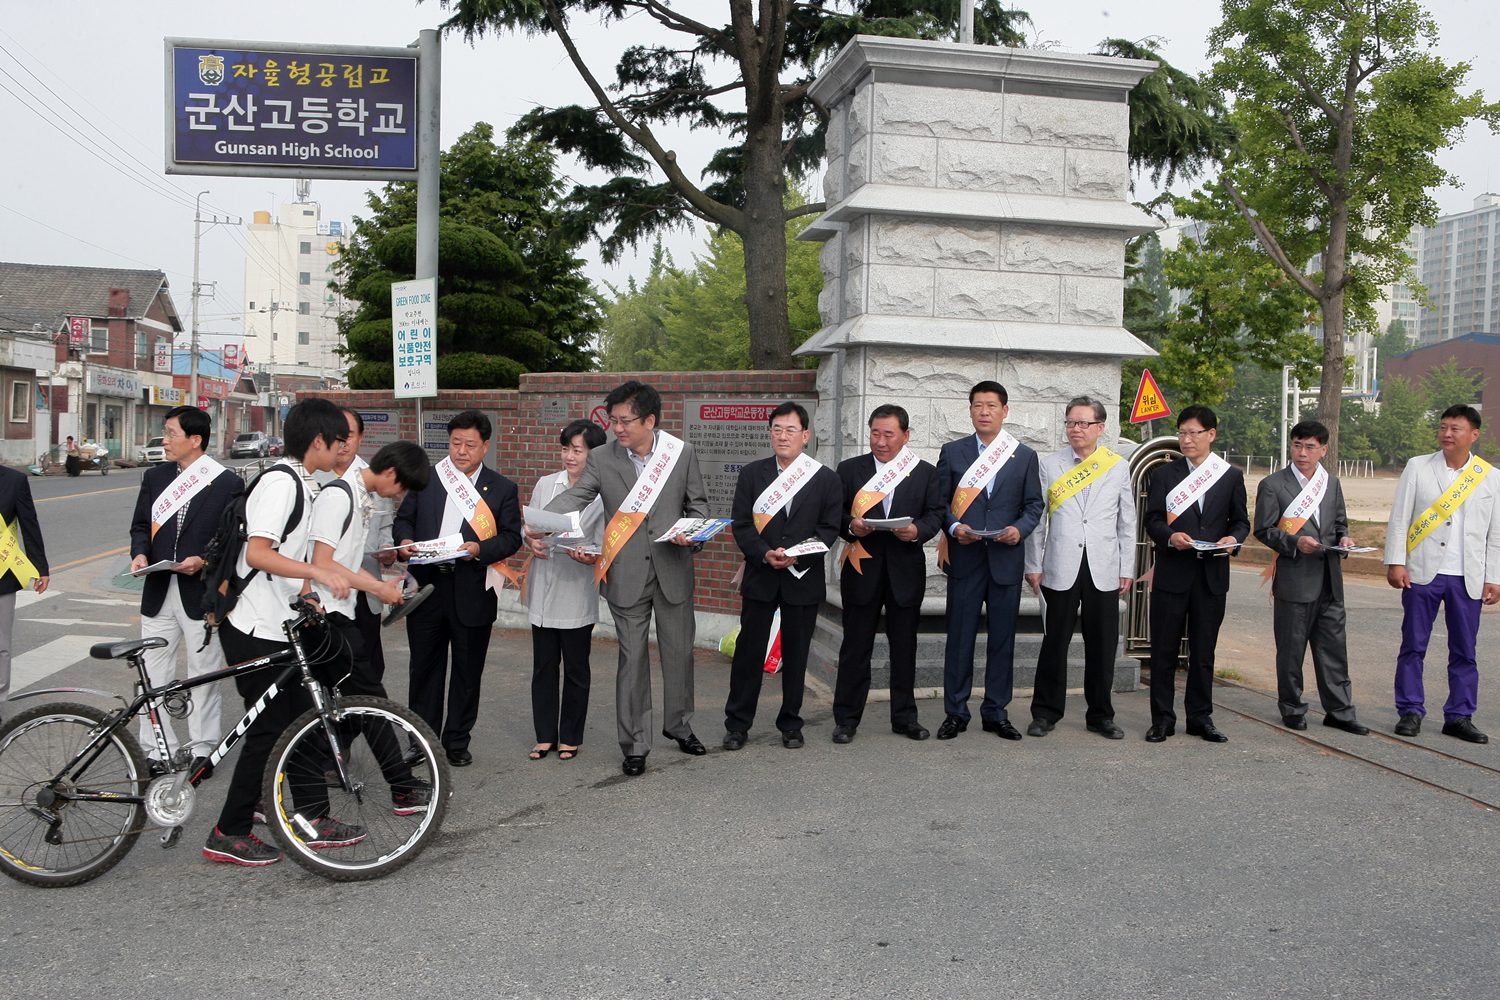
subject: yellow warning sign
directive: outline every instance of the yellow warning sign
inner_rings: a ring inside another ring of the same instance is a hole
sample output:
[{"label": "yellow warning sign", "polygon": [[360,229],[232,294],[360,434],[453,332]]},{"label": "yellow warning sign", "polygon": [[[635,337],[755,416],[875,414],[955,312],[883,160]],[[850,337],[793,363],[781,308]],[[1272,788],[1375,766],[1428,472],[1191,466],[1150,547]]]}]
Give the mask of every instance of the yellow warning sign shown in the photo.
[{"label": "yellow warning sign", "polygon": [[1139,423],[1158,418],[1168,416],[1172,413],[1158,384],[1147,368],[1143,369],[1140,383],[1130,417],[1130,423]]}]

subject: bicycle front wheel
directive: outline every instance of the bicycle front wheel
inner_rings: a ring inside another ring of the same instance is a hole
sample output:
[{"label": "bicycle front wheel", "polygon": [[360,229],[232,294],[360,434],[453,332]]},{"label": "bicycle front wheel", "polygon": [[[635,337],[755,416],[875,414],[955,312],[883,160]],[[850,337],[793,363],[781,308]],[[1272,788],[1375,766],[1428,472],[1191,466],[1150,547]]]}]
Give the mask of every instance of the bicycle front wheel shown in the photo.
[{"label": "bicycle front wheel", "polygon": [[436,735],[414,712],[387,699],[363,696],[342,698],[332,723],[343,754],[346,781],[341,781],[323,717],[314,708],[300,717],[283,733],[272,751],[264,781],[263,797],[268,821],[277,842],[300,866],[336,881],[366,880],[386,875],[415,859],[436,834],[446,813],[450,791],[449,769]]},{"label": "bicycle front wheel", "polygon": [[[42,705],[17,715],[0,728],[0,870],[19,881],[43,887],[66,887],[89,881],[113,867],[131,849],[145,824],[145,811],[141,802],[111,801],[109,796],[138,796],[147,781],[147,764],[134,738],[121,728],[100,739],[73,774],[58,779],[59,773],[86,748],[107,722],[104,711],[81,704]],[[73,797],[80,794],[103,796],[83,802]]]}]

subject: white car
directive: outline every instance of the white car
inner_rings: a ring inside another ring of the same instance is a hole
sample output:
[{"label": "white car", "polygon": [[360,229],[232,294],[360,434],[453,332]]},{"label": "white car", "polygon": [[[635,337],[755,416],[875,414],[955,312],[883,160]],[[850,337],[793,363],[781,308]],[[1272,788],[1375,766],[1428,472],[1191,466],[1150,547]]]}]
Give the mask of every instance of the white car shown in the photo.
[{"label": "white car", "polygon": [[166,461],[163,437],[152,437],[148,441],[142,454],[142,462],[148,464],[160,464]]}]

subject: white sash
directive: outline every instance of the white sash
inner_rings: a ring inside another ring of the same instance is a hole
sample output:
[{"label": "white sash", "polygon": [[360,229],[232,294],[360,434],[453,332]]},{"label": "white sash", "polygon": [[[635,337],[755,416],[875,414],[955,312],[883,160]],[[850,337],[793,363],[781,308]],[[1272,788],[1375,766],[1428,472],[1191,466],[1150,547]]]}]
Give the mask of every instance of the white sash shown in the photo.
[{"label": "white sash", "polygon": [[966,471],[957,486],[955,492],[962,490],[970,494],[976,494],[986,489],[1000,470],[1014,455],[1019,442],[1013,435],[1002,429],[991,443],[979,455]]},{"label": "white sash", "polygon": [[753,505],[753,517],[758,531],[779,512],[786,507],[803,486],[824,466],[804,453],[798,456],[785,471],[760,494]]},{"label": "white sash", "polygon": [[446,457],[433,468],[448,495],[466,521],[471,521],[480,501],[479,496],[470,478],[459,471],[450,459]]},{"label": "white sash", "polygon": [[1190,469],[1188,476],[1169,492],[1166,501],[1166,516],[1169,524],[1175,521],[1177,517],[1218,481],[1231,467],[1227,461],[1215,453],[1211,453],[1198,469]]},{"label": "white sash", "polygon": [[683,442],[665,431],[658,431],[656,446],[644,469],[638,476],[619,512],[627,514],[647,514],[652,508],[662,488],[682,454]]},{"label": "white sash", "polygon": [[210,485],[225,468],[213,458],[205,454],[181,471],[152,504],[151,517],[153,532],[169,520],[191,499]]},{"label": "white sash", "polygon": [[1287,533],[1296,533],[1309,518],[1317,525],[1317,513],[1329,481],[1329,476],[1325,468],[1319,464],[1313,476],[1290,505],[1284,512],[1280,523],[1284,525],[1294,521],[1296,527]]},{"label": "white sash", "polygon": [[[864,484],[856,498],[856,505],[859,501],[859,494],[878,494],[881,500],[891,495],[896,487],[911,471],[921,459],[908,447],[904,446],[897,456],[882,470],[878,471]],[[864,512],[859,512],[854,516],[862,516]]]}]

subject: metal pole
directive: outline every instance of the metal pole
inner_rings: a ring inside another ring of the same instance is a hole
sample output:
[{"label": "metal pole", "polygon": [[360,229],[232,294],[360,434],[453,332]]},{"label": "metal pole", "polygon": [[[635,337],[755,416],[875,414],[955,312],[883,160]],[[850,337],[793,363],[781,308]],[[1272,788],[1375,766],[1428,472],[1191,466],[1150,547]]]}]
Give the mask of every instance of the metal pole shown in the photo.
[{"label": "metal pole", "polygon": [[200,278],[201,214],[201,198],[209,191],[201,191],[195,199],[193,271],[191,294],[190,367],[190,394],[189,405],[198,406],[199,394],[199,332],[198,327],[199,315]]},{"label": "metal pole", "polygon": [[1280,415],[1280,464],[1277,468],[1286,468],[1288,456],[1288,443],[1287,438],[1288,426],[1288,402],[1289,386],[1288,382],[1290,370],[1289,366],[1283,366],[1281,384]]},{"label": "metal pole", "polygon": [[[422,29],[418,39],[418,136],[417,205],[416,278],[437,278],[439,274],[438,222],[440,198],[440,100],[441,58],[440,35],[436,29]],[[415,399],[417,442],[423,444],[422,398]]]},{"label": "metal pole", "polygon": [[974,20],[974,0],[962,0],[960,12],[959,41],[965,44],[972,44],[974,40],[973,24]]}]

